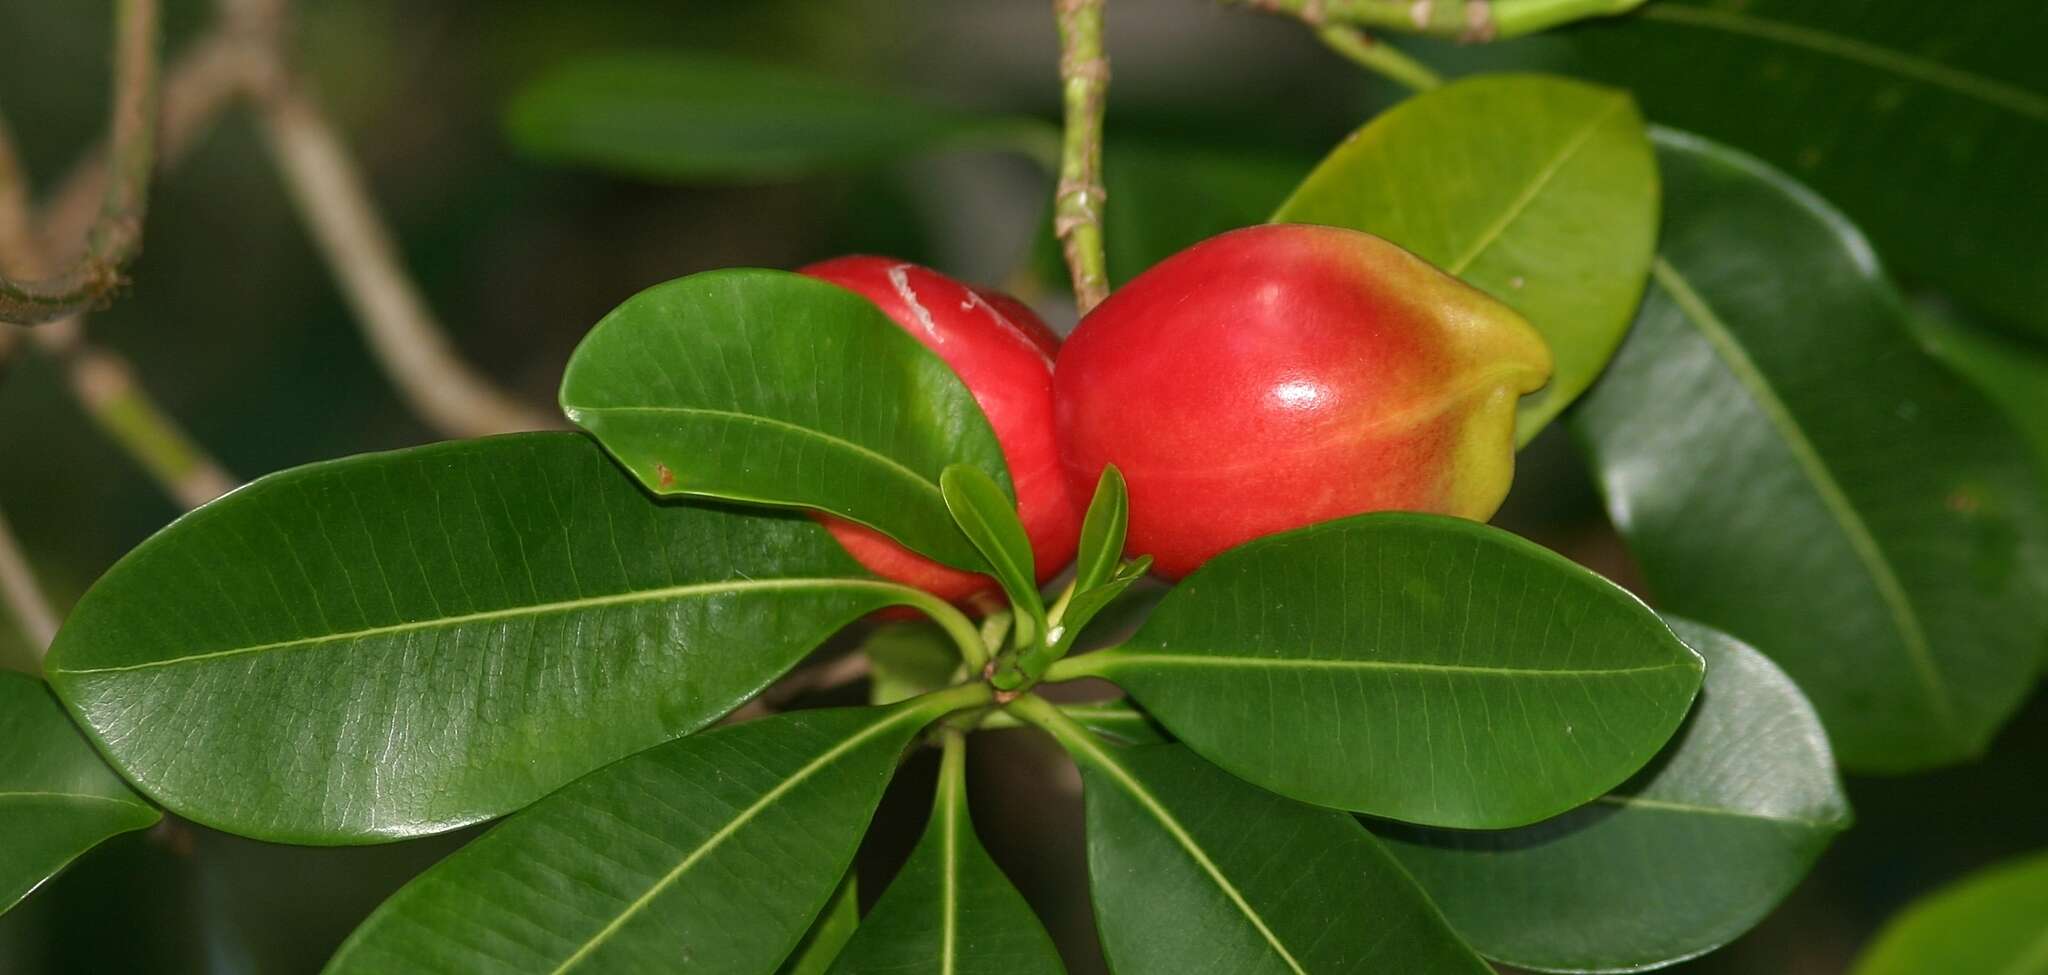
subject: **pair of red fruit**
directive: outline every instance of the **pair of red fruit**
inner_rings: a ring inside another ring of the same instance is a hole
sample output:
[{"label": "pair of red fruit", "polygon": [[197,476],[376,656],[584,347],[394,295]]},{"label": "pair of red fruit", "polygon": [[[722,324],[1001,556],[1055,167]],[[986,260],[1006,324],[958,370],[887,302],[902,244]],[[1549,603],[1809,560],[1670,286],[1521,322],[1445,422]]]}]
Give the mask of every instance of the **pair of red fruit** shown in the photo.
[{"label": "pair of red fruit", "polygon": [[[1486,520],[1499,507],[1512,475],[1516,402],[1548,381],[1552,358],[1541,337],[1514,312],[1381,238],[1339,228],[1278,224],[1239,229],[1199,243],[1144,272],[1085,316],[1064,344],[1029,308],[1007,295],[976,289],[918,265],[870,256],[841,257],[799,270],[863,295],[948,363],[975,396],[1003,449],[1042,583],[1073,560],[1083,511],[1105,464],[1119,467],[1130,493],[1127,552],[1153,555],[1155,572],[1176,580],[1227,548],[1262,536],[1348,515],[1384,509],[1429,512]],[[995,588],[993,580],[931,562],[865,526],[827,518],[828,528],[858,561],[879,575],[958,601]]]}]

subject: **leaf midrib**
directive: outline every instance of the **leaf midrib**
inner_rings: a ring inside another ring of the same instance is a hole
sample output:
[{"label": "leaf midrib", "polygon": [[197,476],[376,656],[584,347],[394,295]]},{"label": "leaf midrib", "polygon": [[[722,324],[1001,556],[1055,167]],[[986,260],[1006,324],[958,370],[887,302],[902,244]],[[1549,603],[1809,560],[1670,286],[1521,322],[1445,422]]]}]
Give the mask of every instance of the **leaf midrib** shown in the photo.
[{"label": "leaf midrib", "polygon": [[1307,970],[1299,963],[1257,911],[1164,805],[1110,754],[1085,735],[1077,735],[1066,741],[1072,746],[1079,749],[1154,817],[1176,842],[1180,845],[1263,937],[1270,947],[1296,975],[1308,975]]},{"label": "leaf midrib", "polygon": [[955,781],[941,783],[941,788],[946,790],[943,803],[942,876],[942,940],[941,975],[955,975],[957,950],[956,946],[958,925],[959,811],[962,783]]},{"label": "leaf midrib", "polygon": [[1933,655],[1931,645],[1911,599],[1870,529],[1821,458],[1818,450],[1717,312],[1661,254],[1652,261],[1653,277],[1741,383],[1792,455],[1823,504],[1834,517],[1853,553],[1869,575],[1897,628],[1911,668],[1923,686],[1939,720],[1953,737],[1965,738]]},{"label": "leaf midrib", "polygon": [[920,493],[929,495],[931,501],[944,508],[943,496],[938,484],[899,461],[864,445],[802,424],[764,415],[706,408],[659,406],[625,406],[621,407],[566,407],[571,419],[580,424],[584,417],[617,414],[643,414],[704,416],[776,427],[800,436],[818,440],[860,455],[912,482]]},{"label": "leaf midrib", "polygon": [[1595,798],[1594,802],[1626,808],[1634,808],[1673,813],[1743,819],[1818,829],[1840,829],[1841,822],[1793,816],[1775,815],[1731,808],[1621,794],[1609,794]]},{"label": "leaf midrib", "polygon": [[678,881],[692,868],[760,814],[805,781],[846,754],[906,720],[919,719],[928,709],[912,707],[903,709],[878,721],[834,746],[800,768],[733,817],[730,822],[703,840],[671,870],[652,885],[552,971],[549,975],[562,975],[581,963],[618,932],[628,922]]},{"label": "leaf midrib", "polygon": [[1723,9],[1712,9],[1662,3],[1645,5],[1637,14],[1647,19],[1749,36],[1854,62],[1932,85],[2040,122],[2048,122],[2048,97],[2012,84],[1859,39],[1817,29]]},{"label": "leaf midrib", "polygon": [[1627,103],[1627,97],[1617,94],[1610,97],[1608,105],[1594,116],[1562,146],[1557,156],[1545,165],[1496,221],[1487,227],[1466,252],[1445,266],[1446,271],[1455,276],[1462,276],[1472,263],[1495,243],[1520,217],[1557,175],[1577,154],[1606,120]]},{"label": "leaf midrib", "polygon": [[12,790],[14,791],[0,791],[0,802],[11,800],[50,801],[86,801],[118,805],[122,807],[147,811],[150,807],[142,803],[124,798],[78,793],[47,791]]},{"label": "leaf midrib", "polygon": [[881,581],[844,578],[789,578],[758,580],[733,580],[685,585],[505,608],[298,638],[124,665],[94,668],[50,668],[50,674],[83,675],[137,671],[331,643],[349,643],[373,637],[420,632],[470,624],[637,603],[741,592],[810,589],[872,589],[892,591],[902,587]]},{"label": "leaf midrib", "polygon": [[1685,660],[1653,665],[1594,669],[1582,668],[1564,668],[1494,667],[1397,661],[1314,658],[1277,658],[1179,653],[1125,652],[1106,651],[1077,658],[1071,670],[1080,671],[1084,661],[1088,672],[1099,674],[1123,664],[1140,667],[1150,665],[1241,667],[1282,669],[1385,670],[1459,674],[1494,677],[1605,677],[1670,670],[1689,669]]}]

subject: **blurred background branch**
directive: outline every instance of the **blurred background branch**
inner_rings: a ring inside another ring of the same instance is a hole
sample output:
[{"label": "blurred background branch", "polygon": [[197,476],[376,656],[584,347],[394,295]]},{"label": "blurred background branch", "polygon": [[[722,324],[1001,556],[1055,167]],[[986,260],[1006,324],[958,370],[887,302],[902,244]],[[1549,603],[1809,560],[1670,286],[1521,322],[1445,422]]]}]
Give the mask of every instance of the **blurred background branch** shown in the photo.
[{"label": "blurred background branch", "polygon": [[60,270],[42,269],[46,277],[16,277],[0,272],[0,321],[33,325],[70,316],[101,303],[121,281],[120,270],[140,246],[153,162],[157,104],[158,7],[155,0],[120,0],[117,6],[114,46],[115,81],[110,118],[109,169],[98,217],[85,233],[83,255]]},{"label": "blurred background branch", "polygon": [[258,112],[275,159],[302,217],[354,309],[370,348],[407,403],[431,426],[449,436],[466,437],[561,426],[561,421],[514,401],[468,365],[454,348],[401,264],[392,235],[377,212],[362,179],[334,129],[313,100],[293,81],[285,81],[260,94]]},{"label": "blurred background branch", "polygon": [[31,645],[40,653],[53,640],[58,624],[58,617],[35,578],[4,514],[0,511],[0,597]]}]

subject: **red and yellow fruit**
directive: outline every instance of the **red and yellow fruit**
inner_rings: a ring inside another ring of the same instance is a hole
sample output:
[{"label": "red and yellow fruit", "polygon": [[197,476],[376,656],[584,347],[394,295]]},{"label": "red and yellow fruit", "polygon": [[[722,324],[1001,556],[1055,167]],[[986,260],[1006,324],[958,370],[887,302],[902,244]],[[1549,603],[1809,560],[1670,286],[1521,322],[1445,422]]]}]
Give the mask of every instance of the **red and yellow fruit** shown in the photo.
[{"label": "red and yellow fruit", "polygon": [[1280,224],[1241,229],[1204,241],[1150,268],[1089,313],[1061,349],[1055,374],[1056,421],[1066,473],[1076,493],[1093,485],[1105,463],[1118,465],[1130,489],[1128,552],[1153,555],[1157,572],[1178,579],[1221,551],[1254,538],[1337,517],[1379,510],[1429,511],[1484,521],[1498,508],[1512,479],[1516,401],[1547,382],[1552,360],[1542,337],[1514,311],[1379,237],[1337,228]]},{"label": "red and yellow fruit", "polygon": [[[1041,582],[1051,577],[1073,560],[1082,510],[1062,473],[1052,430],[1052,368],[1060,340],[1028,307],[1007,295],[977,290],[933,270],[915,264],[874,256],[847,256],[799,268],[799,272],[862,294],[947,363],[974,395],[1000,443],[1017,494],[1019,514],[1033,548]],[[871,528],[841,519],[819,516],[833,536],[862,564],[879,575],[956,601],[997,588],[992,578],[951,568],[916,554]]]}]

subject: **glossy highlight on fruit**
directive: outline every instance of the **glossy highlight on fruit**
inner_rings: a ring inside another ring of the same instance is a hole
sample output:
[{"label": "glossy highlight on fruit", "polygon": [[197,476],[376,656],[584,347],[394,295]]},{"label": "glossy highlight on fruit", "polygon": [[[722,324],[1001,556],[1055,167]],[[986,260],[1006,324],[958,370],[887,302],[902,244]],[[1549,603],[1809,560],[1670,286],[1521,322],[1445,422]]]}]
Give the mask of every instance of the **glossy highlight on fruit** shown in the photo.
[{"label": "glossy highlight on fruit", "polygon": [[[1074,494],[1060,467],[1052,423],[1052,367],[1061,341],[1027,306],[1006,294],[976,289],[926,267],[884,257],[859,255],[837,258],[799,268],[798,272],[860,293],[944,360],[973,394],[999,441],[1017,494],[1020,518],[1031,542],[1041,583],[1073,560],[1085,493]],[[862,565],[882,576],[956,601],[997,588],[994,579],[943,565],[911,551],[871,528],[838,518],[815,515]]]},{"label": "glossy highlight on fruit", "polygon": [[1196,244],[1144,272],[1089,313],[1062,347],[1055,372],[1056,418],[1064,466],[1075,491],[1093,484],[1106,463],[1120,467],[1131,495],[1127,552],[1154,555],[1156,572],[1177,579],[1227,548],[1262,536],[1348,515],[1380,510],[1432,512],[1484,521],[1499,507],[1512,478],[1516,402],[1548,381],[1552,358],[1540,335],[1514,311],[1381,238],[1347,229],[1277,223],[1232,231]]}]

